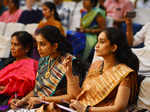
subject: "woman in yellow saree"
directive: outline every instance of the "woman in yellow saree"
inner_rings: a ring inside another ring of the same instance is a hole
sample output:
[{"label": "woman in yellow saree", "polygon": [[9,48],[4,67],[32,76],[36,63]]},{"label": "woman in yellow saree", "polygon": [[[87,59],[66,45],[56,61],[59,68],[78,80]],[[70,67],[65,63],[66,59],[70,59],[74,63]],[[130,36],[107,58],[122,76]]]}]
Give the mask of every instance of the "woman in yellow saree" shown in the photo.
[{"label": "woman in yellow saree", "polygon": [[60,19],[58,13],[57,13],[55,4],[51,2],[45,2],[45,4],[44,2],[42,6],[42,10],[44,17],[44,19],[39,23],[38,28],[38,29],[48,25],[54,26],[58,28],[60,30],[61,34],[65,35],[63,27],[60,21]]},{"label": "woman in yellow saree", "polygon": [[72,91],[73,92],[79,93],[76,98],[75,100],[71,100],[71,102],[70,106],[76,110],[78,112],[121,112],[126,110],[129,105],[134,104],[136,100],[135,99],[137,95],[137,72],[139,67],[139,63],[137,57],[132,52],[128,45],[127,41],[122,32],[115,28],[107,28],[106,30],[102,31],[98,37],[98,41],[95,48],[95,57],[103,57],[104,60],[97,60],[93,62],[83,83],[82,88],[80,88],[78,82],[75,78],[71,71],[72,68],[71,59],[69,56],[64,62],[64,65],[66,69],[66,76],[68,81],[72,80],[72,84],[68,85]]}]

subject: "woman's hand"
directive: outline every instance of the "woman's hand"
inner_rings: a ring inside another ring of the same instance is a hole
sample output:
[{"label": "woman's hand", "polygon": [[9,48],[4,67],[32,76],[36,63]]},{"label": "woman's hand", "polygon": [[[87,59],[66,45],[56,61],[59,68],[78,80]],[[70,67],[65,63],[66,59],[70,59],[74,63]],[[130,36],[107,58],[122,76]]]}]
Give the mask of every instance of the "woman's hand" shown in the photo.
[{"label": "woman's hand", "polygon": [[3,91],[5,88],[5,86],[0,86],[0,91]]},{"label": "woman's hand", "polygon": [[131,25],[132,23],[132,19],[128,18],[125,18],[125,21],[126,25]]},{"label": "woman's hand", "polygon": [[70,107],[74,109],[78,112],[85,112],[86,108],[85,106],[78,101],[76,100],[71,100],[71,102]]},{"label": "woman's hand", "polygon": [[13,99],[10,101],[10,105],[11,109],[17,109],[17,105],[16,104],[18,100],[19,102],[19,99]]},{"label": "woman's hand", "polygon": [[65,71],[67,77],[72,77],[72,56],[70,55],[68,56],[67,56],[65,60],[63,62],[63,68]]},{"label": "woman's hand", "polygon": [[27,104],[28,99],[24,97],[25,98],[21,98],[23,99],[17,101],[16,104],[17,107],[24,106],[22,105]]},{"label": "woman's hand", "polygon": [[34,107],[34,105],[39,104],[43,101],[38,97],[30,97],[27,103],[28,103],[28,108],[30,109]]}]

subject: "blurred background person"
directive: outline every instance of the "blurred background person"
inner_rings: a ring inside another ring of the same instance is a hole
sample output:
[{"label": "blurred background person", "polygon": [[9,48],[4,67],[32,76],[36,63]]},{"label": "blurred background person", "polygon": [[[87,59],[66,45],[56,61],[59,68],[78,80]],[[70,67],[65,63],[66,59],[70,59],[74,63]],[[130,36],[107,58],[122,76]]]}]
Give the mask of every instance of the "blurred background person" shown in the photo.
[{"label": "blurred background person", "polygon": [[43,2],[42,8],[42,12],[44,17],[42,21],[39,23],[38,28],[41,28],[48,25],[54,26],[58,28],[63,35],[65,35],[63,27],[61,23],[61,22],[60,18],[56,9],[56,5],[54,3],[50,2],[45,2],[44,4]]},{"label": "blurred background person", "polygon": [[36,4],[36,1],[34,0],[26,0],[26,7],[25,5],[24,10],[20,16],[19,20],[18,21],[19,23],[28,24],[34,23],[38,23],[42,20],[43,16],[42,12],[38,7]]},{"label": "blurred background person", "polygon": [[0,17],[3,13],[3,12],[7,10],[7,9],[4,5],[4,1],[2,0],[0,2]]},{"label": "blurred background person", "polygon": [[19,9],[19,0],[8,0],[8,10],[4,12],[3,13],[0,17],[0,22],[7,22],[5,23],[12,22],[17,22],[22,12],[23,11]]}]

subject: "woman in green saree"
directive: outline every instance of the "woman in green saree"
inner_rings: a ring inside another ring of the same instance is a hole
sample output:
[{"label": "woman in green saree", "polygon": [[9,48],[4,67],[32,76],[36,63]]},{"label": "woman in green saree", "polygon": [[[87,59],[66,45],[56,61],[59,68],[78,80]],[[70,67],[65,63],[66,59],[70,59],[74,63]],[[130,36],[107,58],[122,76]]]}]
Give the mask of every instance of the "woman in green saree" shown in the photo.
[{"label": "woman in green saree", "polygon": [[[81,10],[81,23],[80,28],[77,29],[78,32],[74,32],[72,36],[73,37],[70,37],[70,36],[72,32],[73,31],[68,31],[68,38],[73,38],[74,37],[80,42],[79,44],[83,43],[84,40],[83,41],[84,36],[86,38],[85,47],[83,51],[83,53],[81,57],[84,62],[88,57],[89,56],[91,51],[94,47],[97,42],[97,34],[101,32],[105,27],[105,16],[106,18],[105,12],[104,10],[99,8],[95,8],[96,4],[97,4],[97,0],[83,0],[83,4],[84,8],[85,9]],[[74,44],[75,42],[73,41],[72,45],[74,49],[74,50],[78,50],[79,51],[80,48],[81,48],[82,51],[83,46],[79,48],[78,46],[80,45]],[[78,53],[79,52],[74,52],[77,53],[74,55],[78,55]],[[83,45],[85,44],[81,44]]]}]

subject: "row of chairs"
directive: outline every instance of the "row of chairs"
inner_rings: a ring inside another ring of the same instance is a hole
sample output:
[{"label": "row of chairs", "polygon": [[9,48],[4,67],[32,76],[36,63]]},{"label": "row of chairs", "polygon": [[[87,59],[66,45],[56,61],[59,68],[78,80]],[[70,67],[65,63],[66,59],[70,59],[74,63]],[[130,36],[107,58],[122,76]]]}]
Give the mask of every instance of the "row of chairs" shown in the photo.
[{"label": "row of chairs", "polygon": [[8,23],[0,22],[0,58],[7,58],[9,57],[10,49],[10,39],[12,34],[17,31],[26,31],[32,34],[34,34],[34,33],[36,29],[38,24],[30,24],[26,25],[19,23]]}]

